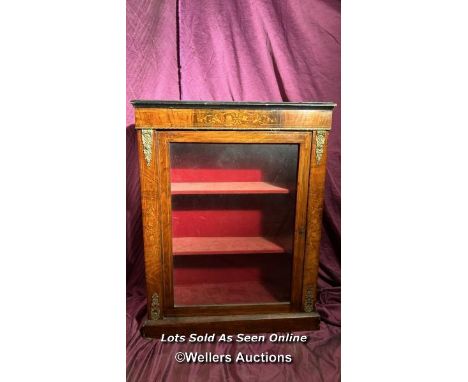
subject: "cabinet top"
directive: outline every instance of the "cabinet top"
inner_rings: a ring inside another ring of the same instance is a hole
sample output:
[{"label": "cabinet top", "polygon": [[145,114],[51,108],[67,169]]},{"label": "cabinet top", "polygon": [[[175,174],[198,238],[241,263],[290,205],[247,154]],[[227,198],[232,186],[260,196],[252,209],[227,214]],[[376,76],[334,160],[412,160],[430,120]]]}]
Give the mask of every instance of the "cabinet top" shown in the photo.
[{"label": "cabinet top", "polygon": [[186,109],[268,109],[311,110],[331,110],[337,105],[332,102],[236,102],[214,101],[178,101],[156,100],[132,100],[131,103],[135,108],[163,108]]}]

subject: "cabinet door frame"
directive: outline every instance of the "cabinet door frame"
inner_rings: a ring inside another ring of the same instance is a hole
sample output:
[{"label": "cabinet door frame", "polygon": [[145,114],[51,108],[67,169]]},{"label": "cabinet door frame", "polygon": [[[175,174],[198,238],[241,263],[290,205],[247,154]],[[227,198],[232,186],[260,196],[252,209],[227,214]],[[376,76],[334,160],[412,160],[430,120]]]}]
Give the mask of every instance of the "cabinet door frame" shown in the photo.
[{"label": "cabinet door frame", "polygon": [[[159,177],[161,232],[161,250],[160,254],[162,263],[163,293],[162,315],[167,317],[239,314],[294,312],[302,312],[305,242],[307,227],[307,211],[310,163],[312,144],[312,134],[308,132],[293,132],[237,131],[159,131],[157,137]],[[174,306],[172,238],[172,209],[170,185],[170,152],[169,147],[171,143],[227,143],[240,144],[244,143],[261,144],[299,144],[299,149],[294,238],[291,286],[291,297],[290,302],[280,303],[238,304],[187,306]]]}]

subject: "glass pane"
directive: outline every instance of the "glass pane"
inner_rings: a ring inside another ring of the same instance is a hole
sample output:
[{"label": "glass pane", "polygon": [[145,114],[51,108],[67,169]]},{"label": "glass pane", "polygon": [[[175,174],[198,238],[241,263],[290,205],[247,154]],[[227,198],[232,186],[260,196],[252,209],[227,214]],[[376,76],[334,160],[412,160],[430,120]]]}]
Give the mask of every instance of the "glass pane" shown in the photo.
[{"label": "glass pane", "polygon": [[171,143],[170,148],[171,169],[173,273],[175,305],[244,304],[286,302],[290,301],[298,157],[298,144],[227,144]]}]

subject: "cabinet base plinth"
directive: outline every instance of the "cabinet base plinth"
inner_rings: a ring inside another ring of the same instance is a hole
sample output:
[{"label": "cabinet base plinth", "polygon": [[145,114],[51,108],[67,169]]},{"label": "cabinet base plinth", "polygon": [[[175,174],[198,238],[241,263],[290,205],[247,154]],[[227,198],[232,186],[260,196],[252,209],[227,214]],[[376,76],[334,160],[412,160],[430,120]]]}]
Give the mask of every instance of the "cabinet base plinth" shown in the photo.
[{"label": "cabinet base plinth", "polygon": [[316,330],[319,328],[320,320],[318,313],[314,312],[310,313],[285,313],[265,314],[247,315],[213,316],[181,317],[169,317],[159,320],[147,320],[141,328],[142,335],[149,338],[160,338],[162,334],[169,335],[182,334],[180,335],[201,334],[214,334],[259,333]]}]

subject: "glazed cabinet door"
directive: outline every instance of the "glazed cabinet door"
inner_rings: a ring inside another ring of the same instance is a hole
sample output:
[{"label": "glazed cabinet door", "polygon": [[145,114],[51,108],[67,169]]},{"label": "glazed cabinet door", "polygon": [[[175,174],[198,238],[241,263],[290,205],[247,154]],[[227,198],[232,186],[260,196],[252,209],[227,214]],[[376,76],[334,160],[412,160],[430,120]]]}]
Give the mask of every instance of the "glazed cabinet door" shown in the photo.
[{"label": "glazed cabinet door", "polygon": [[311,139],[311,133],[281,132],[226,132],[173,131],[157,133],[161,202],[162,255],[164,286],[164,315],[174,316],[191,314],[214,315],[232,312],[240,313],[300,311],[301,306],[307,201]]}]

